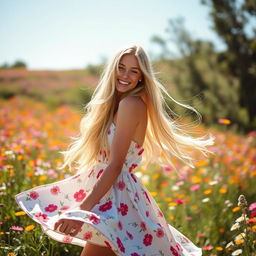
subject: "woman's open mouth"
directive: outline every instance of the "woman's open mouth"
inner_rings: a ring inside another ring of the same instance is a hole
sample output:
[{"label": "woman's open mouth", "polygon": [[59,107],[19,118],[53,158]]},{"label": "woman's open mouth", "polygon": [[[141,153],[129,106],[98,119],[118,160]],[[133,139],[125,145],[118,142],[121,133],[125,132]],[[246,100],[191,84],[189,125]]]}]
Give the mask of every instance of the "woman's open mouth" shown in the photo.
[{"label": "woman's open mouth", "polygon": [[118,83],[123,86],[126,86],[130,84],[130,82],[126,82],[122,80],[118,79],[117,78]]}]

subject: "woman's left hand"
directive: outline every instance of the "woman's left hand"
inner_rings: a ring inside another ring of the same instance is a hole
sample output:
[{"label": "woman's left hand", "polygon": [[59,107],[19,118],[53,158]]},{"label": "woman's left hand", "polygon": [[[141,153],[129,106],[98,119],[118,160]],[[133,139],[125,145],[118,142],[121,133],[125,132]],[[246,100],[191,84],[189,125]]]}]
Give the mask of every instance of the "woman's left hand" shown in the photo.
[{"label": "woman's left hand", "polygon": [[60,220],[56,222],[54,226],[54,230],[56,230],[60,225],[59,231],[66,234],[67,235],[75,236],[76,235],[80,232],[81,228],[84,223],[84,222],[76,220],[64,219],[60,219]]}]

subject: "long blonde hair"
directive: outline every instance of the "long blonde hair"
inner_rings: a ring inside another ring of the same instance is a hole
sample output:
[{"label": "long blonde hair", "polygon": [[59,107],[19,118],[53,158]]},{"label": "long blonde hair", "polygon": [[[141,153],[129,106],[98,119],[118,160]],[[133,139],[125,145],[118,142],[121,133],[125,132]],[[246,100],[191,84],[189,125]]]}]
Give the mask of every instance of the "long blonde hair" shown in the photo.
[{"label": "long blonde hair", "polygon": [[148,57],[142,47],[138,45],[131,45],[120,50],[109,60],[104,69],[99,82],[93,94],[90,102],[84,107],[86,113],[83,117],[80,123],[80,134],[76,137],[70,137],[73,141],[67,150],[59,152],[64,155],[64,164],[59,168],[61,169],[67,166],[71,169],[73,163],[77,163],[75,167],[78,171],[85,170],[96,164],[100,152],[104,147],[108,153],[109,149],[107,136],[107,132],[113,120],[117,102],[116,100],[117,96],[116,88],[116,74],[120,60],[124,54],[132,54],[136,56],[143,75],[142,81],[138,82],[137,86],[125,95],[140,96],[147,105],[148,122],[143,146],[144,150],[142,159],[146,166],[152,161],[161,162],[171,166],[177,171],[172,159],[174,157],[179,159],[194,169],[193,159],[189,154],[189,148],[201,151],[206,157],[206,153],[213,153],[205,147],[214,144],[214,136],[210,134],[196,138],[187,134],[187,129],[185,130],[182,125],[169,116],[164,107],[164,104],[175,115],[176,115],[168,106],[163,96],[163,92],[173,101],[179,105],[194,111],[201,121],[201,116],[199,112],[191,106],[180,103],[170,96],[162,84],[157,80]]}]

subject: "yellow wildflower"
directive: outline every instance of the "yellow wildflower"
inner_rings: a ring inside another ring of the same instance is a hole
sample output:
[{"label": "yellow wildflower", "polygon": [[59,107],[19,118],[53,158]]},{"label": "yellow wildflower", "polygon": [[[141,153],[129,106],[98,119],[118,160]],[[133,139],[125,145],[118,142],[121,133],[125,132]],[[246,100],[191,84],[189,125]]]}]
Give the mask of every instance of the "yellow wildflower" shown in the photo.
[{"label": "yellow wildflower", "polygon": [[18,211],[20,212],[16,212],[15,215],[16,216],[22,216],[27,214],[23,211]]},{"label": "yellow wildflower", "polygon": [[30,225],[25,227],[25,231],[30,231],[34,229],[36,227],[34,225]]}]

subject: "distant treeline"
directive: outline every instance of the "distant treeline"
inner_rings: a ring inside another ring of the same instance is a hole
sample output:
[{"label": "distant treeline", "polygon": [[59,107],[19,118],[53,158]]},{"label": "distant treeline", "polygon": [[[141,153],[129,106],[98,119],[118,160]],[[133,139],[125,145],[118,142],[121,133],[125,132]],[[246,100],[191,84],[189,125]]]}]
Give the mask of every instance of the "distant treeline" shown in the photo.
[{"label": "distant treeline", "polygon": [[25,62],[18,60],[16,61],[11,65],[10,65],[7,63],[2,64],[0,67],[1,69],[16,68],[27,68],[27,66]]}]

